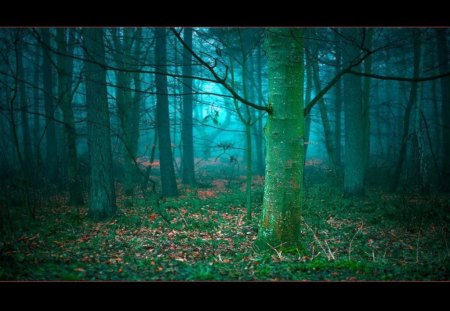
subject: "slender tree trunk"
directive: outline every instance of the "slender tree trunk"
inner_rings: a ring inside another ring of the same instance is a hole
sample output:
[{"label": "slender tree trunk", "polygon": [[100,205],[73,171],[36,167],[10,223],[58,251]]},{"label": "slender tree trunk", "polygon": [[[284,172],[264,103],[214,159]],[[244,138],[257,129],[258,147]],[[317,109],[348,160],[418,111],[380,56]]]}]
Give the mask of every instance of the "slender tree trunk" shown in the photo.
[{"label": "slender tree trunk", "polygon": [[436,80],[432,81],[432,88],[433,108],[434,130],[434,138],[435,136],[434,143],[436,154],[439,155],[441,151],[441,145],[440,147],[442,141],[441,138],[442,133],[440,123],[440,113],[438,103],[438,99],[436,87],[437,82],[435,81]]},{"label": "slender tree trunk", "polygon": [[156,70],[163,74],[157,74],[155,78],[157,93],[157,125],[159,148],[161,174],[162,190],[162,196],[169,197],[178,196],[178,190],[176,182],[171,145],[169,111],[169,105],[167,93],[167,76],[164,74],[167,72],[166,63],[167,65],[166,45],[167,37],[165,28],[156,28],[155,33],[156,38],[155,43],[155,58]]},{"label": "slender tree trunk", "polygon": [[[191,78],[183,78],[183,101],[182,138],[183,149],[182,164],[182,179],[184,184],[191,185],[195,185],[194,158],[193,135],[193,93],[192,87],[193,83]],[[192,76],[192,56],[187,49],[183,49],[183,76]],[[192,47],[192,28],[184,28],[184,40],[189,47]]]},{"label": "slender tree trunk", "polygon": [[[352,75],[345,75],[344,80],[345,114],[345,156],[344,179],[344,195],[349,197],[352,196],[364,196],[365,163],[365,157],[365,131],[367,119],[364,110],[363,102],[362,83],[361,77]],[[360,49],[350,45],[347,54],[347,59],[346,63],[350,63],[354,57],[360,53]],[[359,41],[358,29],[347,29],[347,34]],[[360,65],[353,68],[359,70]]]},{"label": "slender tree trunk", "polygon": [[[399,182],[403,166],[406,159],[407,144],[409,137],[409,132],[411,113],[412,109],[416,103],[417,99],[418,82],[412,82],[410,92],[409,100],[406,108],[404,120],[403,125],[403,131],[400,149],[394,172],[392,176],[391,183],[389,188],[390,192],[394,192],[397,189]],[[420,68],[420,43],[418,37],[418,30],[413,30],[413,43],[414,65],[414,71],[413,73],[414,77],[418,77]]]},{"label": "slender tree trunk", "polygon": [[33,93],[33,98],[34,104],[33,109],[35,113],[33,123],[33,131],[32,129],[33,136],[34,158],[35,158],[34,165],[37,171],[35,175],[40,176],[42,163],[41,150],[41,136],[40,115],[39,117],[40,109],[40,99],[39,95],[40,81],[41,59],[41,50],[38,46],[35,51],[36,58],[35,61],[36,63],[33,69],[33,82],[34,86]]},{"label": "slender tree trunk", "polygon": [[[119,70],[116,73],[117,86],[116,91],[116,105],[121,127],[121,140],[123,144],[124,172],[124,194],[130,196],[134,194],[134,182],[136,178],[136,169],[135,160],[137,156],[137,145],[138,133],[133,131],[136,127],[136,110],[139,115],[139,106],[136,106],[131,91],[132,73]],[[130,28],[124,28],[120,34],[119,29],[115,29],[112,36],[115,49],[114,55],[117,66],[122,69],[126,69],[133,65],[131,57],[133,40],[132,41],[133,30]]]},{"label": "slender tree trunk", "polygon": [[79,175],[77,151],[76,146],[76,133],[74,115],[72,108],[72,83],[73,63],[71,58],[62,55],[72,55],[74,40],[74,34],[70,33],[69,47],[67,43],[66,29],[62,28],[57,28],[57,41],[59,54],[57,59],[58,69],[58,99],[63,115],[64,125],[66,137],[68,161],[69,199],[69,205],[82,205],[84,202],[82,192],[81,183]]},{"label": "slender tree trunk", "polygon": [[[246,216],[249,221],[252,217],[251,208],[251,193],[252,171],[252,165],[253,167],[252,158],[253,151],[252,146],[252,137],[251,128],[252,120],[250,111],[249,106],[246,105],[245,108],[247,119],[241,118],[245,126],[246,140],[246,208],[247,212]],[[248,98],[248,91],[247,64],[247,60],[245,55],[243,55],[242,80],[243,86],[243,90],[244,98]]]},{"label": "slender tree trunk", "polygon": [[55,106],[53,99],[53,80],[51,59],[51,55],[45,46],[50,46],[50,31],[46,28],[42,28],[42,39],[44,44],[43,71],[43,78],[44,100],[46,118],[45,122],[46,136],[46,155],[45,159],[47,175],[51,183],[55,183],[57,180],[57,156],[56,133],[55,123],[52,119],[54,118]]},{"label": "slender tree trunk", "polygon": [[[328,156],[332,174],[336,176],[336,170],[337,164],[336,166],[335,150],[333,141],[333,137],[328,116],[323,97],[318,104],[321,117],[322,124],[324,129],[325,144]],[[313,78],[316,91],[319,92],[321,88],[319,76],[319,67],[317,61],[313,65]]]},{"label": "slender tree trunk", "polygon": [[[143,100],[141,91],[142,87],[142,80],[140,72],[135,72],[132,77],[134,82],[134,86],[136,90],[133,97],[133,101],[130,113],[130,139],[132,162],[133,166],[131,176],[133,188],[134,190],[134,185],[138,176],[142,176],[139,167],[136,162],[136,158],[138,157],[138,148],[140,136],[140,119],[141,109],[143,104]],[[134,50],[134,61],[139,63],[142,58],[141,56],[142,28],[137,28],[136,30]],[[138,69],[137,64],[134,68]]]},{"label": "slender tree trunk", "polygon": [[261,249],[282,249],[296,248],[300,246],[300,233],[302,198],[302,188],[304,157],[304,99],[303,95],[304,85],[303,29],[276,28],[267,30],[267,35],[265,44],[268,58],[269,93],[269,102],[273,112],[269,115],[265,130],[267,147],[266,170],[263,209],[259,228],[257,244]]},{"label": "slender tree trunk", "polygon": [[[256,171],[258,175],[263,175],[265,170],[264,163],[264,159],[263,136],[263,123],[262,112],[258,111],[255,117],[259,119],[257,119],[256,128],[256,142],[255,146],[256,156]],[[261,48],[262,47],[258,46],[257,51],[257,89],[258,101],[261,105],[263,101],[262,79]]]},{"label": "slender tree trunk", "polygon": [[416,163],[416,177],[419,190],[420,194],[427,195],[430,191],[428,173],[429,166],[425,159],[425,152],[424,137],[422,129],[422,125],[426,120],[424,114],[422,110],[423,87],[419,84],[418,93],[418,97],[416,103],[415,120],[415,124],[414,128],[415,134],[414,136],[415,140],[415,145],[416,153],[415,151]]},{"label": "slender tree trunk", "polygon": [[[312,71],[313,67],[312,64],[314,60],[311,59],[311,54],[310,56],[307,48],[306,50],[306,64],[305,68],[306,72],[306,82],[305,99],[305,103],[308,104],[311,100],[312,91],[313,87],[312,78]],[[304,159],[306,160],[307,156],[307,152],[310,142],[310,135],[311,119],[311,115],[309,115],[305,117],[305,143],[306,141],[304,148]]]},{"label": "slender tree trunk", "polygon": [[[342,163],[341,156],[341,125],[342,103],[342,80],[340,79],[335,86],[335,113],[334,117],[335,121],[334,133],[335,151],[335,155],[337,168],[339,177],[341,173],[341,167]],[[342,48],[342,43],[340,39],[339,39],[336,49],[336,76],[342,69],[342,54],[341,56]]]},{"label": "slender tree trunk", "polygon": [[23,40],[21,31],[19,30],[18,34],[19,38],[16,47],[17,75],[18,77],[18,92],[20,103],[21,114],[22,128],[22,133],[23,153],[24,163],[27,176],[30,176],[33,167],[33,163],[32,156],[33,158],[30,131],[28,120],[28,113],[27,115],[28,108],[27,97],[24,80],[26,80],[24,73],[24,64],[23,66],[24,51]]},{"label": "slender tree trunk", "polygon": [[[110,128],[106,81],[106,70],[95,63],[87,62],[85,66],[86,90],[88,132],[88,140],[90,167],[89,210],[89,214],[92,218],[99,219],[103,219],[112,215],[116,212],[115,192],[113,174]],[[87,52],[85,57],[101,64],[105,64],[105,51],[103,35],[103,29],[99,28],[87,28],[85,31],[85,47]]]},{"label": "slender tree trunk", "polygon": [[[443,191],[448,192],[450,191],[450,122],[450,77],[441,78],[441,92],[442,96],[441,113],[442,141],[442,165],[441,186]],[[449,72],[450,69],[448,53],[447,34],[447,29],[441,28],[437,30],[436,28],[439,66],[440,73],[444,73]]]},{"label": "slender tree trunk", "polygon": [[[369,163],[370,155],[370,108],[371,86],[371,78],[365,78],[363,88],[363,99],[362,103],[364,126],[363,130],[364,136],[364,145],[363,149],[364,153],[364,170],[367,171]],[[372,49],[373,28],[366,29],[366,34],[365,43],[368,50]],[[372,58],[370,57],[364,61],[364,72],[371,75],[372,67]]]}]

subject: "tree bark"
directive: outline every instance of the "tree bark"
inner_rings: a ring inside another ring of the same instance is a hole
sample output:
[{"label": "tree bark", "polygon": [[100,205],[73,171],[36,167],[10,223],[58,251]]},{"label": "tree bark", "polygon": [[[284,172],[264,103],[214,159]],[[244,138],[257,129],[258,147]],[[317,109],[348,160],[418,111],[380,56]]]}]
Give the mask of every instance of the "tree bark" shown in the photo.
[{"label": "tree bark", "polygon": [[[325,144],[327,152],[332,173],[336,178],[337,164],[336,166],[335,150],[333,141],[333,137],[327,112],[324,101],[324,98],[320,99],[318,104],[322,123],[324,131]],[[318,92],[321,90],[321,86],[319,76],[319,69],[318,62],[313,63],[313,78],[316,91]]]},{"label": "tree bark", "polygon": [[[76,132],[74,118],[74,114],[72,108],[72,83],[73,63],[70,57],[73,51],[73,45],[75,41],[74,34],[70,33],[69,45],[67,42],[67,33],[65,28],[57,28],[57,39],[58,51],[62,54],[58,55],[57,61],[58,67],[58,100],[62,111],[67,144],[69,193],[69,205],[82,205],[84,202],[82,194],[81,182],[79,176],[78,161],[76,145]],[[69,55],[69,57],[62,56],[64,55]]]},{"label": "tree bark", "polygon": [[304,113],[303,106],[304,76],[303,29],[296,29],[276,28],[267,30],[267,35],[265,43],[268,60],[269,92],[269,104],[272,108],[272,113],[269,114],[265,130],[267,147],[266,168],[263,209],[260,222],[257,243],[260,248],[290,249],[300,247],[300,235],[302,187],[304,159]]},{"label": "tree bark", "polygon": [[169,110],[169,105],[167,93],[167,77],[164,73],[167,71],[166,64],[167,64],[166,45],[167,37],[165,28],[156,28],[155,33],[155,58],[156,70],[162,74],[157,74],[155,78],[157,93],[157,125],[161,173],[162,193],[162,197],[174,197],[178,196],[178,190],[175,177],[175,173],[173,163],[173,158],[171,146]]},{"label": "tree bark", "polygon": [[[342,105],[342,82],[340,79],[335,86],[335,113],[334,117],[335,121],[334,132],[335,152],[336,162],[338,172],[339,177],[341,173],[341,166],[342,162],[341,157],[341,137],[342,129],[341,125]],[[338,43],[336,47],[336,76],[342,69],[342,41],[338,38]]]},{"label": "tree bark", "polygon": [[[442,155],[442,164],[441,187],[443,191],[448,192],[450,191],[450,122],[450,77],[441,78],[441,98],[442,96],[441,110],[442,143],[441,151]],[[448,45],[447,42],[447,29],[441,28],[436,30],[438,51],[439,69],[441,74],[449,71]]]},{"label": "tree bark", "polygon": [[[263,112],[257,111],[255,117],[257,118],[256,129],[255,152],[256,150],[256,173],[261,176],[264,175],[265,167],[264,160],[263,131],[263,118],[262,116]],[[262,73],[261,52],[261,48],[262,47],[258,46],[257,51],[257,90],[258,102],[261,103],[263,102],[262,77],[263,71]]]},{"label": "tree bark", "polygon": [[[116,90],[116,100],[117,110],[120,122],[121,130],[121,140],[123,144],[124,173],[125,177],[124,184],[124,193],[129,196],[134,194],[135,181],[137,174],[137,168],[135,162],[137,157],[138,131],[139,103],[134,100],[131,90],[131,83],[134,75],[139,73],[132,73],[117,69],[116,74],[117,85]],[[115,50],[114,56],[116,65],[119,69],[129,69],[133,62],[132,58],[133,32],[132,28],[124,28],[121,36],[119,29],[115,29],[112,36]]]},{"label": "tree bark", "polygon": [[42,160],[41,149],[41,135],[40,106],[40,100],[39,96],[40,88],[40,80],[41,60],[41,49],[37,46],[35,52],[36,58],[36,63],[33,69],[33,83],[35,87],[33,89],[33,95],[34,107],[33,109],[35,113],[33,119],[33,131],[32,129],[33,137],[34,157],[35,159],[34,164],[36,171],[38,177],[41,173]]},{"label": "tree bark", "polygon": [[[369,163],[370,155],[370,108],[371,86],[371,79],[367,78],[364,79],[363,92],[363,100],[362,104],[364,125],[363,131],[364,137],[364,145],[363,149],[364,153],[364,170],[367,171]],[[365,45],[366,49],[371,50],[372,46],[373,28],[369,28],[365,30],[366,32]],[[370,57],[364,61],[364,72],[367,74],[371,74],[372,70],[372,58]]]},{"label": "tree bark", "polygon": [[[194,158],[193,135],[193,92],[192,88],[193,84],[192,79],[188,78],[183,78],[183,102],[182,137],[183,154],[182,157],[182,179],[183,183],[191,186],[195,184]],[[183,70],[182,74],[186,76],[192,76],[192,56],[187,49],[183,49]],[[188,46],[192,48],[192,28],[184,28],[184,40]]]},{"label": "tree bark", "polygon": [[[305,103],[309,103],[311,100],[311,96],[313,87],[312,78],[312,64],[313,60],[311,59],[311,55],[309,55],[307,48],[305,52],[306,58],[306,64],[305,68],[306,74],[306,80],[305,99]],[[307,155],[307,151],[309,146],[310,140],[311,115],[307,115],[305,118],[305,126],[304,124],[305,130],[305,138],[304,155],[304,159],[306,159]]]},{"label": "tree bark", "polygon": [[16,47],[16,53],[18,84],[18,92],[21,112],[22,130],[22,136],[24,167],[27,176],[34,176],[31,174],[33,166],[33,157],[30,132],[30,128],[28,120],[27,110],[28,110],[27,96],[24,81],[25,81],[23,60],[24,56],[24,52],[23,39],[22,35],[21,30],[18,30],[18,41]]},{"label": "tree bark", "polygon": [[[407,144],[409,137],[409,132],[411,113],[412,109],[416,103],[417,99],[418,82],[412,82],[409,99],[405,112],[404,122],[403,123],[403,131],[400,149],[394,172],[392,176],[391,183],[389,189],[390,192],[394,192],[397,188],[399,183],[403,165],[406,159]],[[414,77],[418,77],[419,73],[420,65],[420,47],[418,37],[418,30],[413,30],[413,43],[414,65],[414,71],[413,73]]]},{"label": "tree bark", "polygon": [[44,44],[43,48],[44,52],[43,63],[43,78],[44,100],[46,118],[45,122],[46,134],[46,155],[45,159],[47,175],[51,183],[55,183],[57,180],[57,156],[56,133],[55,123],[52,119],[54,118],[55,106],[53,99],[53,80],[51,59],[51,55],[47,48],[50,44],[50,31],[46,28],[42,28],[42,40]]},{"label": "tree bark", "polygon": [[[89,199],[88,204],[90,217],[97,219],[103,219],[113,215],[116,211],[115,193],[113,173],[111,147],[110,124],[108,105],[106,81],[106,70],[95,63],[87,62],[85,66],[86,90],[88,133],[88,140],[90,167],[90,178]],[[105,63],[105,51],[103,35],[103,29],[99,28],[89,28],[85,30],[85,47],[87,54],[85,57],[101,64]]]},{"label": "tree bark", "polygon": [[[347,75],[344,78],[344,95],[345,101],[344,105],[345,121],[345,150],[344,183],[344,195],[348,197],[364,195],[365,163],[365,132],[364,130],[367,125],[367,116],[364,112],[362,86],[361,76]],[[360,53],[360,49],[354,46],[350,45],[346,54],[347,58],[345,62],[349,63]],[[347,29],[346,33],[357,40],[359,39],[359,29]]]}]

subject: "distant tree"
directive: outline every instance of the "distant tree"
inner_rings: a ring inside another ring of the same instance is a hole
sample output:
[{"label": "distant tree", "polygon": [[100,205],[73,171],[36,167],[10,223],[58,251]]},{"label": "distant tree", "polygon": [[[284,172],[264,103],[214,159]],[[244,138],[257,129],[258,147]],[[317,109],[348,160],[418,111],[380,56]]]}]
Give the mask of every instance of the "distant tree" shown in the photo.
[{"label": "distant tree", "polygon": [[156,69],[159,74],[156,74],[155,79],[157,94],[157,126],[159,149],[161,174],[162,192],[162,196],[167,197],[171,197],[178,196],[178,190],[176,182],[174,166],[170,133],[169,106],[167,86],[167,59],[166,46],[167,36],[165,28],[155,28],[155,63]]},{"label": "distant tree", "polygon": [[[450,192],[450,118],[450,77],[448,76],[441,79],[441,96],[442,100],[441,107],[441,120],[440,120],[442,131],[442,166],[441,183],[442,189],[446,192]],[[439,66],[439,70],[441,74],[448,73],[450,69],[448,52],[447,33],[448,29],[444,28],[435,29],[437,38],[437,46]]]},{"label": "distant tree", "polygon": [[46,174],[51,182],[54,183],[57,181],[57,148],[56,129],[54,120],[55,108],[53,86],[53,80],[52,62],[53,64],[52,54],[49,49],[51,48],[50,35],[50,29],[46,28],[42,28],[41,33],[43,45],[43,70],[42,68],[43,76],[43,87],[45,111],[46,119],[45,117],[46,153],[45,158],[46,170]]},{"label": "distant tree", "polygon": [[[250,107],[247,105],[242,106],[244,107],[239,106],[239,102],[235,97],[233,101],[236,112],[240,121],[244,126],[246,147],[245,151],[246,167],[246,208],[247,212],[246,217],[251,220],[251,192],[252,170],[253,165],[252,160],[253,149],[252,148],[252,126],[254,121],[250,112]],[[248,30],[244,30],[238,29],[237,31],[239,39],[237,45],[237,51],[233,51],[233,46],[231,42],[225,42],[229,56],[229,64],[231,80],[231,85],[233,88],[237,88],[237,82],[235,78],[235,52],[237,52],[239,60],[241,61],[241,73],[242,71],[241,81],[244,98],[249,98],[248,91],[248,74],[247,70],[248,56],[247,58],[248,50]],[[241,110],[244,109],[245,113]]]},{"label": "distant tree", "polygon": [[[360,196],[364,195],[365,163],[365,139],[368,139],[365,129],[367,126],[368,119],[364,109],[362,84],[362,80],[360,76],[350,75],[344,75],[344,102],[345,124],[345,143],[344,194],[347,196]],[[359,46],[352,42],[347,45],[347,49],[345,55],[345,63],[350,63],[359,56],[361,51]],[[361,30],[355,28],[351,29],[345,29],[344,33],[350,38],[353,38],[356,42],[361,41]],[[357,71],[362,66],[358,65],[353,68]]]},{"label": "distant tree", "polygon": [[85,57],[88,61],[85,65],[86,93],[87,118],[88,126],[88,139],[90,170],[89,198],[88,203],[90,217],[97,219],[103,219],[114,214],[116,210],[115,193],[113,173],[111,147],[110,124],[106,84],[106,70],[98,64],[105,64],[105,53],[103,28],[87,28],[85,31],[84,43]]},{"label": "distant tree", "polygon": [[[256,117],[257,121],[256,122],[255,134],[256,134],[255,148],[256,158],[256,171],[258,175],[263,175],[265,171],[264,150],[264,140],[263,117],[263,111],[257,111],[258,113]],[[264,102],[262,78],[263,74],[262,56],[261,47],[259,43],[256,49],[257,53],[256,77],[257,83],[257,98],[259,103]]]},{"label": "distant tree", "polygon": [[41,143],[41,127],[40,106],[41,102],[40,93],[40,88],[42,64],[41,60],[42,58],[41,48],[37,45],[34,52],[35,58],[35,62],[33,66],[33,82],[34,86],[33,91],[33,109],[35,113],[33,120],[33,130],[32,128],[33,139],[32,137],[33,142],[35,165],[36,172],[39,177],[42,172],[41,171],[42,164]]},{"label": "distant tree", "polygon": [[[341,124],[342,116],[342,101],[343,103],[342,94],[342,80],[339,80],[334,87],[335,92],[334,105],[334,118],[335,122],[334,129],[335,156],[338,173],[338,176],[341,176],[341,146],[342,128]],[[336,61],[335,74],[337,75],[342,68],[342,42],[341,38],[337,38],[336,49]]]},{"label": "distant tree", "polygon": [[[396,164],[391,180],[389,189],[392,193],[396,190],[399,184],[403,166],[406,159],[407,149],[408,142],[410,137],[410,127],[411,113],[414,106],[416,105],[418,92],[418,82],[412,82],[411,85],[409,97],[403,120],[403,129],[400,149]],[[420,50],[419,32],[417,29],[413,29],[412,31],[413,51],[414,65],[413,75],[415,79],[419,76],[421,55],[420,56],[421,48]]]},{"label": "distant tree", "polygon": [[17,78],[18,86],[18,96],[20,104],[22,133],[23,151],[24,168],[27,176],[30,176],[34,164],[33,157],[31,140],[30,129],[28,118],[28,97],[26,93],[25,83],[26,81],[24,66],[24,30],[21,29],[16,32],[17,37],[16,50]]},{"label": "distant tree", "polygon": [[[185,77],[187,78],[183,78],[183,108],[182,131],[182,144],[183,148],[182,167],[182,183],[189,185],[195,185],[194,156],[193,133],[193,88],[192,90],[193,82],[191,78]],[[183,76],[192,76],[192,56],[187,49],[183,49]],[[192,28],[184,28],[184,40],[189,47],[192,47]]]},{"label": "distant tree", "polygon": [[[336,157],[335,144],[333,134],[331,128],[327,110],[324,98],[322,98],[318,103],[320,115],[324,132],[325,144],[326,149],[328,156],[331,169],[332,173],[337,177],[337,162]],[[318,55],[316,54],[314,59],[311,63],[312,77],[316,94],[322,89],[319,73],[319,62],[317,61]],[[318,47],[316,47],[316,53],[318,53]]]},{"label": "distant tree", "polygon": [[[115,28],[112,32],[112,36],[114,49],[113,54],[117,68],[116,73],[117,88],[116,86],[116,103],[121,129],[121,139],[124,146],[124,151],[123,155],[124,161],[124,172],[125,176],[124,187],[124,191],[126,195],[133,195],[134,191],[135,182],[139,172],[135,161],[137,156],[139,133],[140,94],[137,88],[140,80],[137,73],[131,73],[124,70],[137,67],[133,64],[138,63],[140,56],[138,51],[141,39],[137,37],[138,31],[131,28],[122,28],[124,29]],[[131,92],[131,83],[134,78],[136,92]]]},{"label": "distant tree", "polygon": [[59,53],[57,58],[58,74],[58,102],[63,114],[64,126],[66,138],[67,146],[66,150],[68,158],[68,171],[69,205],[83,205],[83,201],[81,182],[79,174],[76,141],[77,136],[75,126],[74,115],[72,107],[72,100],[73,60],[72,56],[75,45],[75,34],[73,29],[58,28],[56,37],[57,41],[57,48]]}]

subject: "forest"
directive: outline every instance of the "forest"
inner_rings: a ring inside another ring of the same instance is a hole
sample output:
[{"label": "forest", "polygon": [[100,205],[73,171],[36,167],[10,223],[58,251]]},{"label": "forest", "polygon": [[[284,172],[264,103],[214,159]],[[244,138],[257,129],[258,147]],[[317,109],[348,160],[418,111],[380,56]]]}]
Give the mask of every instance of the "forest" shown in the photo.
[{"label": "forest", "polygon": [[355,27],[284,28],[204,27],[25,27],[0,29],[0,281],[318,281],[449,281],[450,275],[449,225],[450,218],[450,32],[447,28]]}]

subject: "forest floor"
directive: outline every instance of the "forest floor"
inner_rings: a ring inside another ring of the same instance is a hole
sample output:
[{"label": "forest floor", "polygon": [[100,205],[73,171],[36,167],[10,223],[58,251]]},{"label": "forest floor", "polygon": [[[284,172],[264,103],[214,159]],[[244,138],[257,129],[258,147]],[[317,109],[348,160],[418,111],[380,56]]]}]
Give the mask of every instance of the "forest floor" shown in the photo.
[{"label": "forest floor", "polygon": [[450,198],[441,196],[389,195],[373,189],[362,200],[347,200],[327,185],[314,185],[307,190],[301,229],[305,248],[293,253],[285,254],[275,249],[268,253],[259,253],[253,246],[256,236],[262,196],[262,183],[259,178],[254,184],[254,208],[252,220],[246,220],[243,193],[239,185],[228,188],[225,180],[214,180],[210,188],[192,190],[184,188],[180,198],[164,201],[157,210],[153,197],[118,198],[118,213],[114,218],[99,223],[88,219],[86,207],[74,208],[63,205],[64,198],[55,198],[49,205],[37,211],[35,221],[24,221],[30,218],[26,211],[16,212],[8,228],[4,227],[0,237],[0,280],[450,280],[450,253],[448,243],[450,216]]}]

